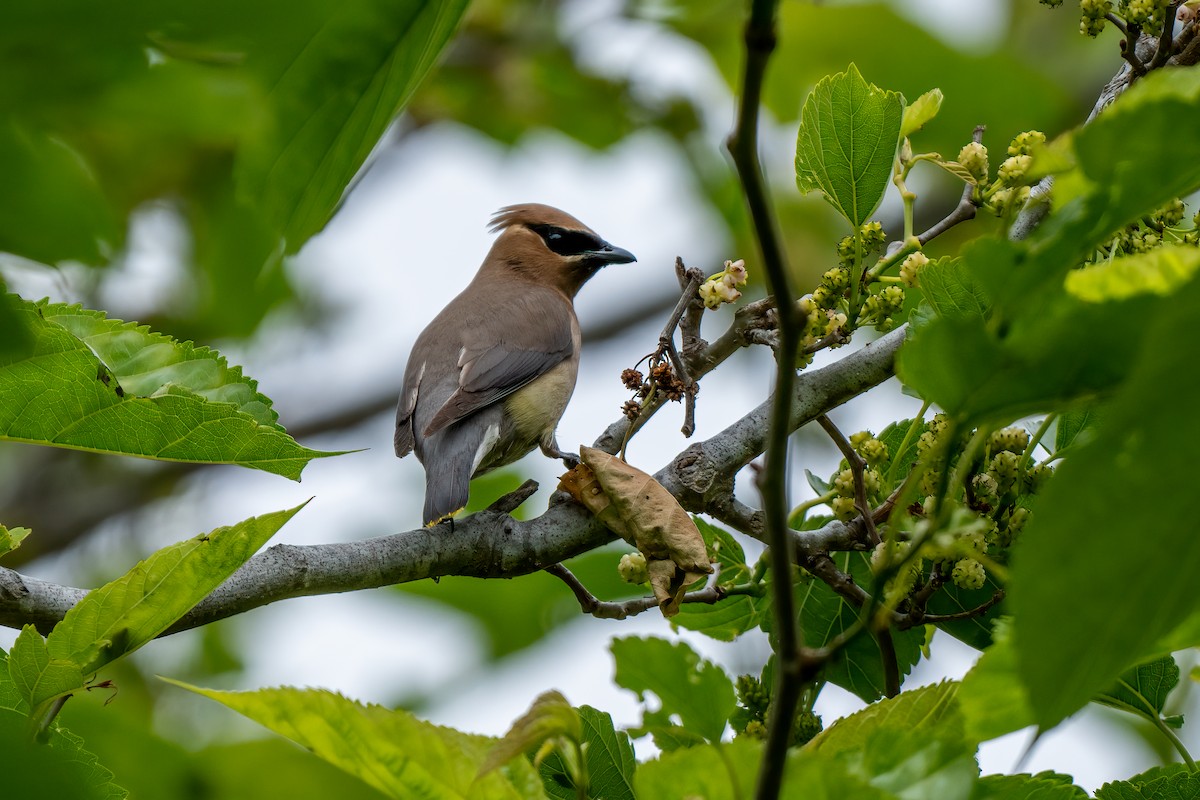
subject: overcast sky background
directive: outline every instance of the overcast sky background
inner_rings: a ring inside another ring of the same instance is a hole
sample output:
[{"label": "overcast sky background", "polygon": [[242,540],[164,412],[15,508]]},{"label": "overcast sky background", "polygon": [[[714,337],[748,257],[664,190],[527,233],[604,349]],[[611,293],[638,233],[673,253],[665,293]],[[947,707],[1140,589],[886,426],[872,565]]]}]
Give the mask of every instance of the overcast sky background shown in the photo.
[{"label": "overcast sky background", "polygon": [[[278,334],[251,348],[221,348],[273,397],[285,426],[339,405],[337,398],[399,385],[410,343],[434,314],[465,285],[492,243],[486,226],[493,211],[511,203],[542,202],[561,207],[640,259],[637,264],[610,266],[583,289],[576,306],[584,329],[616,314],[641,295],[665,295],[675,290],[674,258],[712,273],[727,258],[744,258],[753,273],[756,254],[729,252],[720,224],[692,199],[687,172],[672,151],[647,135],[600,155],[551,134],[530,135],[513,151],[454,125],[436,125],[381,153],[332,222],[288,266],[306,292],[341,311],[329,330],[301,330],[288,318],[271,320]],[[237,689],[284,684],[327,687],[363,701],[392,703],[399,692],[422,692],[458,679],[456,693],[427,709],[432,722],[498,735],[545,689],[558,688],[576,705],[589,704],[612,713],[619,727],[637,724],[640,712],[633,694],[614,686],[607,642],[616,635],[677,635],[654,613],[620,622],[581,618],[494,668],[484,668],[478,633],[466,619],[439,606],[384,590],[295,600],[245,614],[236,627],[249,665]],[[370,449],[310,464],[300,485],[237,467],[204,471],[185,496],[148,513],[133,534],[144,538],[145,552],[186,536],[315,498],[275,539],[294,544],[350,541],[418,527],[424,474],[414,457],[398,462],[391,453],[392,417],[386,414],[335,437],[303,442],[319,449]],[[1127,777],[1152,762],[1140,740],[1109,721],[1110,712],[1091,708],[1042,739],[1020,771],[1058,769],[1089,790],[1110,779]],[[560,424],[558,440],[567,449],[590,443],[615,418],[627,395],[617,375],[653,349],[663,320],[654,319],[618,338],[584,349],[577,391]],[[731,124],[732,103],[722,83],[698,53],[640,26],[593,55],[596,65],[686,87],[709,106],[714,148]],[[710,436],[765,399],[773,367],[768,353],[746,351],[706,380],[697,405],[698,438]],[[1007,0],[897,0],[893,5],[956,46],[986,47],[1001,35]],[[142,296],[148,308],[172,278],[165,252],[180,234],[169,214],[150,211],[140,218],[134,256],[107,290],[129,308]],[[831,415],[847,434],[912,415],[920,406],[893,381]],[[652,473],[689,444],[678,431],[683,409],[672,404],[638,435],[629,448],[630,462]],[[29,574],[71,582],[131,531],[115,530],[78,550],[28,566]],[[734,672],[757,671],[768,654],[764,637],[747,636],[728,646],[686,632],[678,635]],[[933,640],[934,662],[920,664],[904,688],[963,675],[977,654],[941,633]],[[151,645],[135,656],[163,675],[195,655],[196,631]],[[1028,730],[983,746],[983,772],[1012,772],[1032,736]],[[33,274],[14,276],[13,287],[29,295],[74,300],[70,271],[48,281]],[[545,488],[526,505],[534,514],[543,508],[562,466],[534,452],[519,465]],[[191,720],[199,738],[210,715],[229,713],[180,692],[162,713]],[[796,463],[827,476],[839,458],[829,444],[805,438],[795,451]],[[829,685],[817,706],[827,723],[862,706],[856,698]],[[603,25],[609,3],[577,2],[570,25]],[[790,166],[789,132],[781,131],[767,161]],[[705,333],[711,339],[724,329],[729,313],[706,314]],[[793,503],[812,495],[799,468],[794,470]],[[16,632],[0,628],[0,645],[9,647]],[[749,503],[758,500],[743,479],[742,495]],[[1200,739],[1187,727],[1183,737],[1194,747]]]}]

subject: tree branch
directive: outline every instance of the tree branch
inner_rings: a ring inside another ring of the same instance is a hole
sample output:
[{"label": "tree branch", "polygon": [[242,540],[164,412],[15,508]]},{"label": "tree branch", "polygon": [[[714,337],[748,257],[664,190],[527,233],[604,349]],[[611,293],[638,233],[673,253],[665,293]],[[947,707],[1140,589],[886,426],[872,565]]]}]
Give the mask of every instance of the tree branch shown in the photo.
[{"label": "tree branch", "polygon": [[[486,510],[456,521],[452,535],[439,528],[422,528],[358,542],[317,545],[275,545],[254,556],[218,589],[168,630],[167,634],[194,628],[288,598],[347,592],[448,575],[505,579],[531,573],[609,542],[616,537],[563,493],[556,493],[546,513],[521,522],[498,510]],[[729,487],[735,474],[764,450],[771,407],[770,399],[710,439],[690,445],[654,476],[693,513],[713,512],[718,519],[738,519],[737,529],[761,539],[765,537],[760,514],[733,500]],[[799,377],[790,405],[789,432],[891,377],[894,356],[905,336],[902,328],[822,369],[807,371]],[[17,628],[30,622],[46,633],[87,591],[55,584],[0,567],[0,625]],[[792,532],[793,544],[809,549],[855,549],[846,527],[839,523],[816,531]],[[623,418],[601,435],[597,447],[629,421]]]},{"label": "tree branch", "polygon": [[[639,598],[621,602],[602,601],[595,597],[570,570],[560,563],[546,568],[546,572],[562,580],[571,589],[579,603],[583,612],[602,619],[624,619],[661,606],[654,596]],[[727,595],[722,588],[714,582],[702,589],[687,593],[679,600],[683,603],[697,603],[714,604]]]}]

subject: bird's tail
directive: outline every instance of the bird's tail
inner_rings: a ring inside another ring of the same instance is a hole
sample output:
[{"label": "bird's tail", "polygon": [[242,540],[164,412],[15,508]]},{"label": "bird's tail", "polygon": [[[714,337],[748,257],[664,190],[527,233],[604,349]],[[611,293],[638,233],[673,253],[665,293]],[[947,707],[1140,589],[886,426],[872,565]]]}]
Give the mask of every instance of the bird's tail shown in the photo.
[{"label": "bird's tail", "polygon": [[484,437],[483,426],[471,424],[456,424],[424,440],[422,453],[426,474],[426,487],[423,514],[425,524],[429,526],[448,518],[465,507],[469,497],[469,486],[474,466],[475,453]]}]

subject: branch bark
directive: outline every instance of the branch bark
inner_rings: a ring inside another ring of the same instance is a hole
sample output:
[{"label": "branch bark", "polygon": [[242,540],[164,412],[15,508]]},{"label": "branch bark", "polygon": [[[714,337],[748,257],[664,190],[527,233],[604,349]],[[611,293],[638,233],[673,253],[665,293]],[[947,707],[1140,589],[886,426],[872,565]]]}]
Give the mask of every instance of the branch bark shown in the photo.
[{"label": "branch bark", "polygon": [[[450,575],[505,579],[531,573],[611,541],[615,536],[563,493],[556,493],[546,513],[521,522],[494,508],[455,521],[453,535],[440,528],[422,528],[358,542],[317,545],[275,545],[256,555],[219,588],[168,630],[168,634],[197,627],[288,598],[346,592]],[[772,400],[768,400],[711,438],[686,448],[654,476],[693,513],[709,513],[748,535],[765,538],[761,513],[738,502],[732,495],[733,478],[740,469],[764,451]],[[792,398],[788,430],[792,431],[892,376],[894,356],[905,336],[903,327],[828,366],[800,375]],[[30,622],[45,634],[87,592],[0,568],[0,626],[19,627]],[[841,523],[815,531],[793,533],[793,543],[812,549],[856,549],[855,534]],[[597,440],[597,448],[615,434],[617,443],[628,420],[621,418]]]}]

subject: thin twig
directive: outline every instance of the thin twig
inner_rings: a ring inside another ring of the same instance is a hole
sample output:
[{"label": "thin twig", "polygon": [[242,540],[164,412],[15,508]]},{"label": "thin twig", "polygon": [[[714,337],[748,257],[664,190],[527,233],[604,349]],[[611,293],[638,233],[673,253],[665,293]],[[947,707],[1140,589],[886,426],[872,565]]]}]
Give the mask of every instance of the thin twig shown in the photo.
[{"label": "thin twig", "polygon": [[[562,580],[574,593],[584,613],[603,619],[624,619],[661,606],[655,597],[644,597],[621,602],[600,601],[562,563],[547,566],[544,571]],[[727,595],[723,588],[714,582],[702,589],[687,593],[681,598],[680,602],[714,604]]]},{"label": "thin twig", "polygon": [[[972,197],[976,186],[968,183],[964,188],[958,204],[948,215],[925,231],[918,235],[918,240],[922,246],[959,224],[974,219],[977,213],[977,206]],[[973,129],[972,142],[981,143],[986,127],[980,124]]]},{"label": "thin twig", "polygon": [[855,506],[865,526],[868,540],[872,547],[880,543],[880,538],[874,523],[874,513],[868,503],[864,477],[866,463],[854,449],[851,444],[828,416],[823,414],[817,418],[817,422],[828,435],[845,457],[852,473],[855,487]]},{"label": "thin twig", "polygon": [[1123,37],[1129,38],[1129,32],[1125,25],[1123,20],[1113,12],[1109,12],[1105,14],[1105,19],[1115,26],[1119,30]]},{"label": "thin twig", "polygon": [[1136,53],[1137,43],[1141,36],[1141,27],[1130,23],[1127,27],[1127,36],[1120,41],[1120,50],[1122,58],[1129,64],[1132,72],[1130,83],[1146,73],[1146,66]]},{"label": "thin twig", "polygon": [[1006,598],[1004,589],[997,589],[989,600],[974,608],[948,614],[935,615],[929,614],[911,614],[896,624],[902,630],[924,624],[935,624],[970,619],[980,616]]},{"label": "thin twig", "polygon": [[1174,46],[1174,35],[1176,16],[1182,0],[1175,0],[1166,6],[1163,28],[1153,57],[1147,65],[1148,70],[1158,69],[1165,65],[1173,54]]},{"label": "thin twig", "polygon": [[874,634],[880,651],[881,663],[884,676],[884,692],[886,697],[896,697],[900,692],[900,678],[898,660],[894,640],[890,628],[885,624],[875,629]]},{"label": "thin twig", "polygon": [[[704,279],[703,273],[698,270],[687,270],[681,257],[676,257],[675,267],[681,288],[681,296],[659,338],[659,351],[667,354],[678,377],[684,386],[685,419],[680,431],[689,438],[695,433],[695,406],[696,384],[674,344],[674,332],[689,311],[699,302],[697,291]],[[696,324],[698,331],[698,318]]]}]

